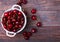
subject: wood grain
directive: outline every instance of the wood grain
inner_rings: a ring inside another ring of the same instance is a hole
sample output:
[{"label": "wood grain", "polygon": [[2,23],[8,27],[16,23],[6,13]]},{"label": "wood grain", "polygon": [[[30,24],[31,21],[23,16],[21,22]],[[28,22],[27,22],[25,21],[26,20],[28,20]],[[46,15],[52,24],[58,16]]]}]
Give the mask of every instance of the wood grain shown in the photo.
[{"label": "wood grain", "polygon": [[[31,36],[30,40],[27,41],[23,39],[23,37],[21,33],[17,34],[15,37],[11,38],[10,38],[5,35],[5,32],[2,28],[0,23],[0,42],[60,42],[60,0],[26,0],[29,2],[27,4],[23,5],[22,6],[22,7],[28,14],[27,13],[28,21],[25,31],[26,30],[30,31],[32,27],[33,28],[37,28],[38,29],[38,32],[32,35],[32,38]],[[14,6],[15,2],[16,4],[18,0],[0,0],[0,20],[1,18],[1,17],[4,11],[12,7],[13,4]],[[38,18],[38,20],[37,21],[33,21],[30,19],[31,15],[31,10],[32,8],[36,8],[37,9],[37,13],[36,14]],[[37,27],[36,26],[35,24],[39,21],[41,21],[43,25],[41,25],[43,26],[39,28]],[[1,19],[0,22],[1,24]]]}]

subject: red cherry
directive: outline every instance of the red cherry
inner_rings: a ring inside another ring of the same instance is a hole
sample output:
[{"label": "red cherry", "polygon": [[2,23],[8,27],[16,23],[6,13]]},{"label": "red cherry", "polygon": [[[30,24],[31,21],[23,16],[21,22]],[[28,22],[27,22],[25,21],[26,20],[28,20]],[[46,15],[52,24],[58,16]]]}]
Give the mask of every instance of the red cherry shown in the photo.
[{"label": "red cherry", "polygon": [[15,28],[19,28],[19,26],[17,25],[15,25]]},{"label": "red cherry", "polygon": [[18,16],[18,20],[19,19],[22,17]]},{"label": "red cherry", "polygon": [[5,15],[3,16],[8,17],[8,12],[3,14]]},{"label": "red cherry", "polygon": [[27,4],[27,0],[23,0],[23,4]]},{"label": "red cherry", "polygon": [[37,13],[36,12],[36,9],[32,9],[31,12],[33,14]]},{"label": "red cherry", "polygon": [[21,24],[25,23],[23,22],[25,21],[21,21]]},{"label": "red cherry", "polygon": [[23,36],[27,36],[27,32],[25,32],[27,31],[23,32]]},{"label": "red cherry", "polygon": [[37,20],[37,19],[36,15],[32,15],[31,19],[33,20]]},{"label": "red cherry", "polygon": [[2,26],[6,29],[8,27],[5,25]]},{"label": "red cherry", "polygon": [[29,37],[28,36],[24,36],[25,41],[26,40],[29,40]]},{"label": "red cherry", "polygon": [[14,23],[19,24],[19,22],[17,21]]},{"label": "red cherry", "polygon": [[11,23],[11,20],[8,20],[7,22],[8,24]]},{"label": "red cherry", "polygon": [[9,12],[9,16],[12,16],[13,12],[12,10],[10,11]]},{"label": "red cherry", "polygon": [[12,28],[14,26],[12,24],[8,24],[8,28]]},{"label": "red cherry", "polygon": [[34,28],[32,28],[31,32],[34,33],[36,33],[37,30]]},{"label": "red cherry", "polygon": [[32,34],[31,32],[28,32],[28,33],[29,38]]},{"label": "red cherry", "polygon": [[7,18],[5,17],[3,17],[2,21],[7,21]]},{"label": "red cherry", "polygon": [[37,25],[37,27],[41,27],[42,26],[41,22],[39,22],[35,25]]},{"label": "red cherry", "polygon": [[12,22],[16,22],[16,19],[12,19]]},{"label": "red cherry", "polygon": [[17,30],[15,28],[11,31],[16,32]]},{"label": "red cherry", "polygon": [[19,12],[15,9],[15,10],[12,11],[15,13],[15,14]]},{"label": "red cherry", "polygon": [[19,28],[22,28],[22,25],[19,25]]},{"label": "red cherry", "polygon": [[19,0],[17,4],[20,5],[22,4],[22,0]]},{"label": "red cherry", "polygon": [[8,16],[8,20],[9,19],[12,17]]},{"label": "red cherry", "polygon": [[13,25],[15,25],[15,22],[12,22]]},{"label": "red cherry", "polygon": [[18,16],[22,16],[22,13],[20,12],[18,12]]}]

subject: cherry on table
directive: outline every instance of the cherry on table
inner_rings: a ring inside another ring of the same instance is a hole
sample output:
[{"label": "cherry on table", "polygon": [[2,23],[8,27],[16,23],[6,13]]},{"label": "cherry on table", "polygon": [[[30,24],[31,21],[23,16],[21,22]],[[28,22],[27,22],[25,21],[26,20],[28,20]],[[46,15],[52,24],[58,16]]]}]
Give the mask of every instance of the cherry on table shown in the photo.
[{"label": "cherry on table", "polygon": [[31,34],[33,33],[29,32],[27,34],[29,37],[33,35]]},{"label": "cherry on table", "polygon": [[37,16],[36,15],[32,15],[31,18],[33,20],[37,20]]},{"label": "cherry on table", "polygon": [[32,9],[31,12],[33,14],[37,13],[36,12],[36,9]]},{"label": "cherry on table", "polygon": [[33,28],[31,30],[32,33],[36,33],[37,29]]},{"label": "cherry on table", "polygon": [[36,26],[37,24],[37,27],[41,27],[42,26],[41,22],[37,22]]},{"label": "cherry on table", "polygon": [[27,32],[26,31],[22,33],[24,35],[22,36],[27,36]]}]

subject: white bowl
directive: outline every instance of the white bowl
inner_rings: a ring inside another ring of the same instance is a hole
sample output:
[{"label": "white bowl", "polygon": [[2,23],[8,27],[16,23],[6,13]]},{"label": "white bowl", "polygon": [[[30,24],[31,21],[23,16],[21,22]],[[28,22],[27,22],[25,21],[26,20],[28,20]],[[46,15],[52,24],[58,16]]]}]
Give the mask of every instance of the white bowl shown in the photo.
[{"label": "white bowl", "polygon": [[[3,18],[4,13],[15,9],[21,12],[22,12],[22,13],[24,17],[24,24],[22,28],[16,32],[13,32],[9,31],[3,27],[2,21],[2,17],[1,20],[1,24],[3,28],[6,32],[6,35],[10,37],[14,37],[17,33],[21,32],[25,27],[27,22],[27,20],[26,16],[22,10],[21,6],[17,5],[13,5],[12,8],[9,9],[4,12],[2,16]],[[17,9],[17,7],[18,7],[18,8]]]}]

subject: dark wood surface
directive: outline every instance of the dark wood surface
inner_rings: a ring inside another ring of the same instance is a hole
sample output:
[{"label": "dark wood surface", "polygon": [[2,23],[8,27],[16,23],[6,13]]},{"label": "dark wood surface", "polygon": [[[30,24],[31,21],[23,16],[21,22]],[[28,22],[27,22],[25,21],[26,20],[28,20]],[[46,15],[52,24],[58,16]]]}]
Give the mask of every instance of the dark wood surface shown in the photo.
[{"label": "dark wood surface", "polygon": [[[21,33],[17,34],[15,37],[11,38],[10,38],[5,35],[5,32],[2,28],[0,23],[0,42],[60,42],[60,0],[26,0],[29,2],[25,5],[22,5],[23,8],[26,12],[27,10],[28,15],[27,13],[29,19],[27,20],[29,21],[27,26],[26,29],[26,30],[30,31],[32,27],[33,29],[33,27],[37,28],[38,31],[37,33],[34,33],[30,39],[30,40],[27,41],[23,39],[23,37]],[[15,2],[16,4],[18,0],[0,0],[0,19],[4,11],[12,7],[13,4],[14,6]],[[38,18],[38,20],[37,21],[33,21],[30,19],[31,15],[31,12],[30,12],[32,8],[36,8],[37,9],[37,13],[36,14]],[[43,26],[39,28],[37,27],[36,26],[35,24],[39,21],[41,21],[43,25],[41,25]],[[1,22],[1,21],[0,20],[0,22]]]}]

